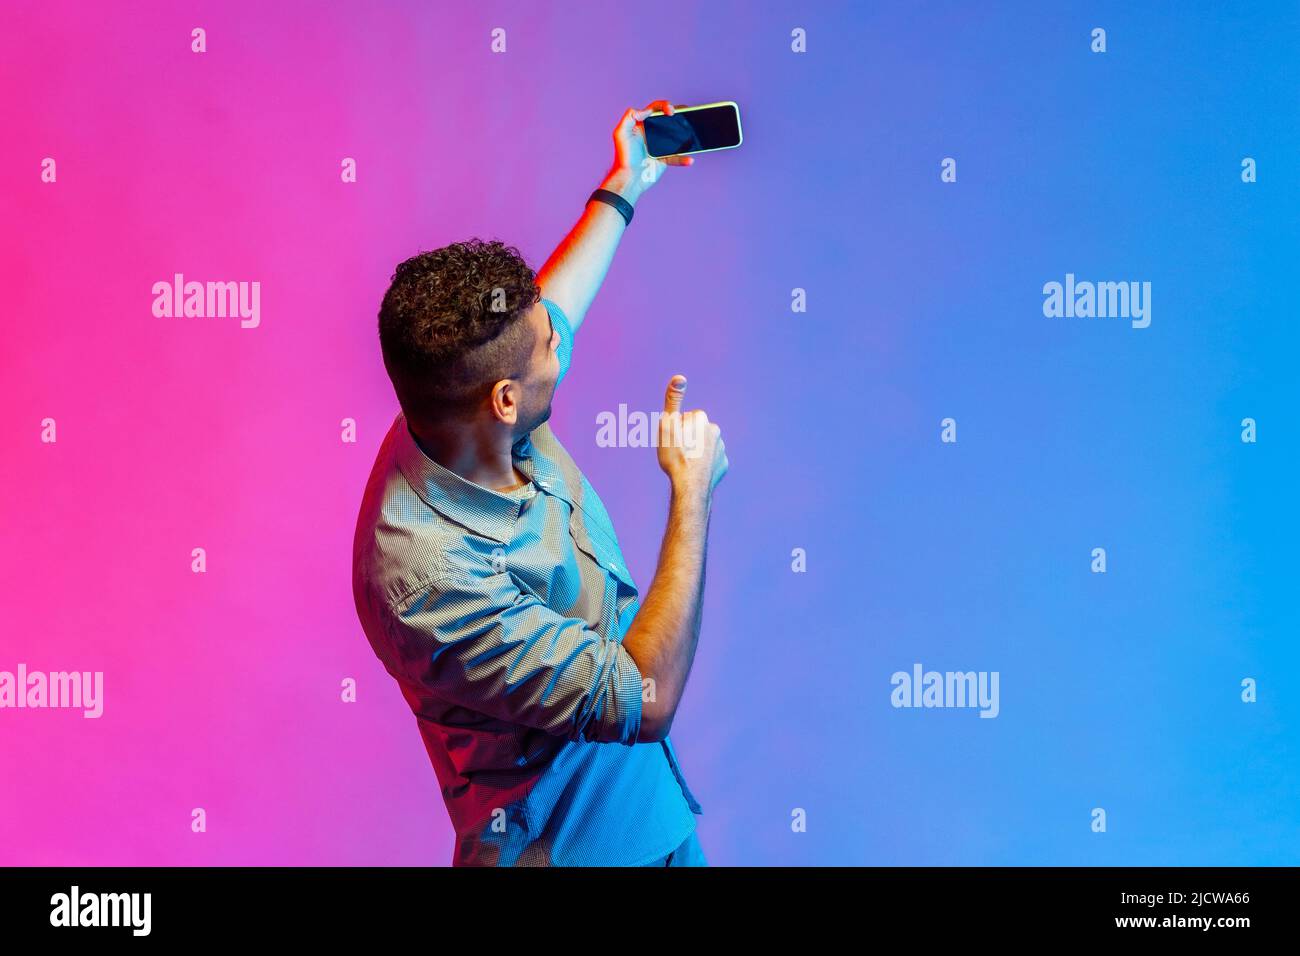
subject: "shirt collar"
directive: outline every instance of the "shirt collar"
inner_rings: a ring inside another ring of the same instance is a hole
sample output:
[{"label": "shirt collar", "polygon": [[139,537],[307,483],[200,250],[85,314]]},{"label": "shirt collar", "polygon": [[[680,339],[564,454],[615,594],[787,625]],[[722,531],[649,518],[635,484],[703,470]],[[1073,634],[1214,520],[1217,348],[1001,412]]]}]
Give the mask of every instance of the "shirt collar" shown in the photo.
[{"label": "shirt collar", "polygon": [[[399,413],[395,422],[395,455],[397,464],[409,484],[427,505],[445,517],[481,536],[506,544],[513,538],[515,523],[528,501],[503,495],[465,479],[429,458],[415,440],[403,413]],[[518,469],[537,484],[539,492],[561,498],[572,505],[571,497],[556,463],[538,451],[530,433],[518,440],[511,451]]]}]

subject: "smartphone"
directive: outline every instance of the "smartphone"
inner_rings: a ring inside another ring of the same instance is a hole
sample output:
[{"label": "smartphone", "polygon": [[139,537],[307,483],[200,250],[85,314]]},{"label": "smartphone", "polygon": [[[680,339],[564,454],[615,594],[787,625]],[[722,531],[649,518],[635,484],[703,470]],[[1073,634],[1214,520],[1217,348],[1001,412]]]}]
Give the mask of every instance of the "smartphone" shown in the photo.
[{"label": "smartphone", "polygon": [[671,116],[658,112],[652,113],[642,121],[648,155],[657,158],[735,148],[742,144],[742,133],[738,106],[735,102],[728,101],[695,106],[676,108]]}]

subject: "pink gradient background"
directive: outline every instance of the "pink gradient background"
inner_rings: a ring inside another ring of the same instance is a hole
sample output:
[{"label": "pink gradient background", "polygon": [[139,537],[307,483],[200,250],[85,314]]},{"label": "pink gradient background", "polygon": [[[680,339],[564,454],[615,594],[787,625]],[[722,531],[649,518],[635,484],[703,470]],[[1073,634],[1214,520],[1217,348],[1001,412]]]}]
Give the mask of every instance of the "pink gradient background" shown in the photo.
[{"label": "pink gradient background", "polygon": [[[591,80],[610,20],[574,10],[561,18],[526,3],[459,7],[152,3],[132,5],[10,4],[0,54],[8,113],[3,154],[3,275],[8,305],[0,367],[5,393],[3,485],[5,622],[0,669],[105,671],[105,716],[17,709],[0,715],[0,864],[444,864],[451,856],[451,829],[411,714],[358,628],[350,591],[350,543],[359,497],[377,445],[397,408],[379,356],[375,311],[395,263],[416,252],[476,234],[515,242],[537,267],[575,219],[611,160],[610,132],[623,109],[665,95],[682,102],[744,94],[744,67],[725,84],[699,72],[682,84],[669,57],[652,70],[610,54]],[[661,528],[663,491],[652,458],[592,461],[594,412],[625,402],[651,409],[673,371],[671,350],[633,371],[619,365],[655,349],[650,333],[612,319],[633,303],[655,253],[675,243],[670,211],[643,212],[583,337],[553,423],[588,468],[609,502],[655,500],[617,519],[633,571],[647,584]],[[237,319],[154,318],[151,285],[182,271],[188,279],[261,281],[261,327],[241,330]],[[710,742],[706,731],[678,746],[699,780]],[[511,52],[494,58],[487,49],[491,27],[507,27]],[[34,440],[46,415],[59,423],[56,446]],[[338,701],[343,677],[361,682],[355,706]],[[357,158],[359,183],[340,183],[340,159]],[[38,181],[43,156],[58,160],[58,184]],[[208,53],[190,52],[191,27],[207,29]],[[357,444],[339,441],[342,418],[358,420]],[[207,549],[208,573],[191,573],[190,550]],[[208,833],[190,832],[191,808],[207,810]],[[714,268],[740,253],[714,242]],[[716,169],[697,176],[698,187],[722,184]],[[707,688],[712,665],[702,661],[693,680]],[[719,192],[719,216],[740,193]]]}]

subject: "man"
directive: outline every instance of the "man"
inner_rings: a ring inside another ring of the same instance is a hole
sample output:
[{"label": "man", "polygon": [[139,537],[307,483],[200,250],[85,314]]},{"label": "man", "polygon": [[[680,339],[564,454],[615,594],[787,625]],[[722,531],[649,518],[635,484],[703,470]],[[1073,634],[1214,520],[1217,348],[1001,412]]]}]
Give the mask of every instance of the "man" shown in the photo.
[{"label": "man", "polygon": [[383,359],[402,408],[384,439],[365,491],[354,540],[353,585],[357,611],[371,645],[413,710],[457,835],[452,865],[707,865],[694,831],[700,806],[687,786],[668,735],[693,660],[700,623],[708,523],[714,489],[729,467],[719,430],[702,411],[681,412],[685,377],[670,379],[659,427],[658,461],[670,484],[668,521],[652,586],[640,601],[603,503],[548,427],[552,395],[569,366],[574,336],[602,282],[637,201],[668,165],[690,166],[691,157],[649,158],[640,122],[653,110],[673,111],[669,103],[627,111],[614,131],[615,163],[576,224],[536,275],[510,246],[473,240],[414,257],[398,266],[379,313]]}]

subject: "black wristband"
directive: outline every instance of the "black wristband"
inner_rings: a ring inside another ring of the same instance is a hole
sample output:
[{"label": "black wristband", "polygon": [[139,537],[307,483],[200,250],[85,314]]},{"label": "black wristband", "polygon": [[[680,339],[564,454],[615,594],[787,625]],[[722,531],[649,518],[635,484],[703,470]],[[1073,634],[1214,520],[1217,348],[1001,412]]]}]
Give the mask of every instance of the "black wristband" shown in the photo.
[{"label": "black wristband", "polygon": [[630,225],[634,212],[633,206],[616,193],[602,188],[598,188],[590,195],[588,202],[594,200],[604,202],[615,208],[625,220],[625,225]]}]

